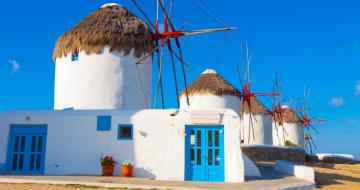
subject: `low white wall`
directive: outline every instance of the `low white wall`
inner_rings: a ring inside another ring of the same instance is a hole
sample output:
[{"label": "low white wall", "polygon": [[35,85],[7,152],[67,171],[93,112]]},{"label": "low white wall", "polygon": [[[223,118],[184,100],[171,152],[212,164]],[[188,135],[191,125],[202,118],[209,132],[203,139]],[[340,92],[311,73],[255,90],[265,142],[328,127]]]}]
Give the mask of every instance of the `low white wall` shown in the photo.
[{"label": "low white wall", "polygon": [[189,99],[190,107],[187,103],[187,99],[185,95],[180,96],[180,109],[204,110],[213,109],[231,109],[235,111],[237,113],[239,113],[240,109],[240,98],[239,98],[235,96],[219,96],[209,93],[205,93],[207,94],[197,94],[190,96],[189,95]]},{"label": "low white wall", "polygon": [[[113,109],[119,108],[124,109],[143,109],[150,108],[151,104],[152,58],[151,56],[142,61],[141,64],[136,64],[138,59],[133,55],[133,49],[127,57],[117,51],[110,52],[109,47],[105,47],[102,53],[98,54],[91,54],[87,55],[84,51],[79,51],[79,59],[76,61],[72,61],[72,56],[70,52],[66,57],[56,58],[55,72],[54,109],[72,108],[77,109]],[[140,81],[139,74],[141,78]]]},{"label": "low white wall", "polygon": [[[133,160],[135,163],[135,176],[146,177],[163,180],[184,180],[185,151],[185,125],[189,124],[190,113],[185,110],[180,110],[176,116],[170,116],[170,110],[148,110],[130,111],[111,110],[107,111],[32,111],[6,112],[0,113],[0,162],[5,164],[9,130],[9,124],[48,124],[48,132],[46,149],[45,174],[54,175],[84,174],[89,175],[97,175],[101,174],[101,169],[99,161],[101,155],[112,155],[120,164],[125,160]],[[244,166],[239,138],[240,132],[240,125],[238,116],[233,110],[221,110],[221,119],[219,124],[224,125],[225,153],[225,181],[230,182],[244,182]],[[117,140],[118,124],[133,124],[133,128],[134,136],[133,140]],[[111,131],[97,131],[97,115],[112,115],[112,126]],[[119,166],[115,169],[118,176],[120,171]],[[26,121],[25,117],[30,117],[30,121]]]},{"label": "low white wall", "polygon": [[307,181],[315,183],[315,173],[313,168],[306,166],[297,164],[292,162],[281,160],[277,160],[275,163],[275,170],[286,174],[292,175],[298,178],[303,179]]},{"label": "low white wall", "polygon": [[276,126],[274,122],[272,124],[273,144],[279,146],[284,146],[286,140],[288,140],[298,145],[304,145],[304,131],[302,126],[295,123],[283,123],[283,125],[281,126],[277,125]]},{"label": "low white wall", "polygon": [[[241,136],[244,141],[244,144],[266,144],[271,145],[273,144],[272,133],[272,119],[271,115],[262,114],[260,115],[253,115],[252,117],[252,121],[250,121],[250,114],[243,114],[241,121],[241,128],[242,136]],[[249,123],[252,122],[252,125]]]}]

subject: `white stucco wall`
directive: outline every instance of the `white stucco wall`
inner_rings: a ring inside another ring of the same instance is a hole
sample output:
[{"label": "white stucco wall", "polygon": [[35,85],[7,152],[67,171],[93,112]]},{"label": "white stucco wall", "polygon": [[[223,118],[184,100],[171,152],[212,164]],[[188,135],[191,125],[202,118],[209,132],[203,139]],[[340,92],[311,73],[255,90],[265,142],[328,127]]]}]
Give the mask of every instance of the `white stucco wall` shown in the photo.
[{"label": "white stucco wall", "polygon": [[273,144],[277,146],[284,146],[286,140],[290,140],[291,142],[296,144],[299,145],[304,145],[304,131],[302,126],[298,126],[298,124],[294,123],[283,123],[283,125],[281,126],[277,125],[276,126],[274,122],[272,124]]},{"label": "white stucco wall", "polygon": [[[82,51],[79,52],[79,59],[76,61],[71,61],[71,52],[66,57],[56,58],[54,104],[55,109],[73,108],[76,109],[141,109],[150,108],[151,102],[152,61],[151,55],[140,63],[142,64],[135,65],[138,59],[133,55],[133,49],[129,55],[125,56],[117,51],[109,52],[109,47],[105,47],[102,53],[86,55],[86,53]],[[139,75],[136,68],[138,66]],[[142,90],[143,85],[144,91]],[[139,78],[140,74],[141,80]]]},{"label": "white stucco wall", "polygon": [[[162,180],[184,180],[185,157],[184,153],[185,147],[185,125],[189,124],[190,112],[185,110],[180,110],[176,116],[170,116],[170,110],[140,110],[136,111],[124,110],[103,110],[85,111],[73,110],[71,111],[30,111],[0,112],[0,163],[6,163],[6,158],[9,129],[9,124],[48,124],[48,131],[46,149],[45,174],[52,175],[63,175],[76,174],[97,175],[101,174],[101,169],[99,161],[101,155],[112,155],[120,164],[125,160],[131,160],[135,162],[135,176],[152,178]],[[240,125],[238,116],[233,110],[219,110],[220,118],[217,124],[224,125],[224,139],[225,167],[225,181],[230,182],[244,182],[244,164],[240,147]],[[133,124],[134,140],[117,140],[118,124]],[[97,115],[112,115],[112,121],[111,131],[97,131]],[[118,165],[115,173],[119,176],[120,170]],[[24,118],[30,117],[29,122]]]},{"label": "white stucco wall", "polygon": [[238,97],[234,96],[219,96],[209,93],[205,93],[207,94],[197,94],[190,96],[189,95],[189,99],[190,107],[187,103],[186,95],[184,95],[180,96],[180,108],[183,109],[201,110],[214,109],[231,109],[235,111],[237,113],[239,113],[240,109],[240,100]]},{"label": "white stucco wall", "polygon": [[291,162],[284,160],[276,160],[275,163],[275,170],[279,172],[287,174],[292,175],[298,178],[303,179],[310,182],[315,183],[315,173],[313,168],[311,167],[296,163]]},{"label": "white stucco wall", "polygon": [[[241,128],[242,136],[241,136],[244,141],[244,144],[266,144],[271,145],[273,144],[272,133],[272,119],[271,115],[262,114],[260,115],[256,115],[250,116],[250,114],[249,114],[244,113],[242,117],[241,122]],[[249,125],[250,121],[250,117],[252,117],[252,125]]]}]

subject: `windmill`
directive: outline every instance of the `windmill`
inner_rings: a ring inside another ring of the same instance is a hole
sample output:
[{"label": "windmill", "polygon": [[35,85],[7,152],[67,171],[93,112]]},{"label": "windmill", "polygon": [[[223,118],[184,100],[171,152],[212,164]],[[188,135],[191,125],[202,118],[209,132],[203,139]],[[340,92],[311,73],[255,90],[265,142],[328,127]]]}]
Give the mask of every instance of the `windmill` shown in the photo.
[{"label": "windmill", "polygon": [[[260,110],[266,114],[270,114],[270,112],[262,103],[257,100],[258,97],[265,96],[280,96],[280,92],[251,92],[251,81],[250,66],[253,56],[253,51],[249,51],[247,41],[244,45],[242,42],[240,50],[242,58],[242,66],[243,76],[241,77],[239,65],[237,65],[238,76],[240,81],[241,86],[241,90],[240,97],[242,101],[240,106],[241,108],[241,116],[244,122],[242,123],[246,125],[244,118],[246,111],[249,117],[247,124],[249,126],[242,126],[243,130],[242,132],[243,136],[242,139],[242,143],[246,143],[249,144],[251,137],[254,142],[255,140],[255,132],[254,123],[258,121],[255,116]],[[244,141],[246,133],[245,130],[247,130],[247,142]],[[271,142],[264,142],[272,145],[272,139]],[[267,133],[263,131],[263,135],[267,135]],[[260,109],[254,110],[253,108],[256,107]],[[270,131],[268,135],[272,133]],[[271,123],[271,117],[270,120]],[[267,127],[269,126],[264,126]]]},{"label": "windmill", "polygon": [[[304,132],[303,127],[298,126],[301,122],[301,118],[296,114],[298,111],[292,108],[287,105],[283,105],[283,98],[277,97],[273,97],[272,110],[271,109],[273,120],[272,124],[273,130],[273,141],[274,145],[289,146],[304,146]],[[273,93],[280,93],[279,82],[279,76],[277,72],[273,88]]]},{"label": "windmill", "polygon": [[[276,133],[276,137],[277,137],[279,142],[281,142],[280,137],[279,127],[281,127],[282,131],[282,141],[285,142],[285,135],[289,136],[284,126],[284,122],[283,119],[284,115],[282,114],[286,111],[283,108],[281,104],[281,97],[279,96],[273,96],[272,109],[271,111],[273,120],[274,128]],[[279,93],[280,95],[280,91],[278,82],[279,78],[279,74],[277,72],[275,78],[275,79],[273,87],[273,92],[274,94]]]},{"label": "windmill", "polygon": [[318,134],[319,134],[318,130],[314,127],[314,123],[321,123],[326,122],[326,120],[321,118],[314,118],[310,117],[309,113],[309,109],[308,104],[309,106],[309,101],[310,89],[308,90],[307,91],[305,87],[304,90],[304,94],[303,107],[300,107],[299,112],[300,117],[301,119],[299,124],[298,127],[303,127],[305,131],[305,135],[304,137],[305,145],[304,143],[305,149],[305,151],[311,153],[309,154],[313,154],[313,148],[317,148],[312,136],[311,133],[313,131]]},{"label": "windmill", "polygon": [[[145,18],[148,24],[152,29],[154,34],[152,39],[154,44],[154,46],[150,54],[137,61],[137,64],[141,64],[142,60],[156,52],[157,56],[157,61],[158,71],[157,82],[154,100],[154,108],[156,108],[157,100],[160,92],[162,104],[162,108],[165,108],[164,95],[162,70],[163,68],[163,59],[166,48],[169,53],[171,60],[173,74],[178,108],[179,106],[179,101],[178,80],[176,75],[175,62],[175,58],[181,65],[181,70],[185,88],[187,103],[189,106],[189,99],[187,89],[187,80],[185,72],[185,68],[190,66],[184,62],[181,43],[180,42],[180,37],[187,36],[208,33],[214,32],[234,30],[236,28],[230,27],[216,28],[210,29],[194,30],[188,31],[184,31],[176,29],[171,19],[171,14],[174,0],[169,0],[169,10],[166,10],[164,0],[156,0],[156,19],[154,23],[147,14],[141,7],[136,0],[132,0],[133,4],[138,8]],[[164,28],[161,32],[159,29],[159,14],[161,11],[163,14],[163,24]],[[172,48],[176,47],[177,51]],[[175,45],[172,44],[175,40]]]}]

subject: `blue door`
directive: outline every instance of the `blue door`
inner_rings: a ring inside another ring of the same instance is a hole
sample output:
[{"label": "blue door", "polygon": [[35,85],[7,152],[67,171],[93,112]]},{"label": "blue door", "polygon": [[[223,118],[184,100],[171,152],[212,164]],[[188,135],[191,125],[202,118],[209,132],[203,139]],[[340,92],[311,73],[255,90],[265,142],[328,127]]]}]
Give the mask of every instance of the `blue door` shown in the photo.
[{"label": "blue door", "polygon": [[194,125],[192,126],[186,126],[185,151],[185,180],[190,181],[203,181],[224,182],[224,133],[223,126],[200,126]]},{"label": "blue door", "polygon": [[9,172],[17,174],[43,174],[44,170],[45,156],[46,143],[47,129],[47,125],[10,125],[10,130],[8,151],[7,158],[7,168]]}]

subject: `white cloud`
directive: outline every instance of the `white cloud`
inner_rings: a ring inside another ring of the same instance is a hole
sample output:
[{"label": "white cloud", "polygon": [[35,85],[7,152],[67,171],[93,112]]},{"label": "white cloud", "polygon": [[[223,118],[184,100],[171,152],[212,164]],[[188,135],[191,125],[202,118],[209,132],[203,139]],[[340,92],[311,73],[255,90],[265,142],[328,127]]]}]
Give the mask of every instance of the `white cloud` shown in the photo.
[{"label": "white cloud", "polygon": [[355,87],[355,94],[356,96],[360,96],[360,81],[357,81]]},{"label": "white cloud", "polygon": [[11,74],[12,73],[13,73],[17,72],[20,68],[20,64],[15,60],[9,60],[9,62],[12,66]]},{"label": "white cloud", "polygon": [[333,97],[330,101],[330,105],[334,107],[340,107],[344,105],[345,103],[344,99],[341,97]]}]

